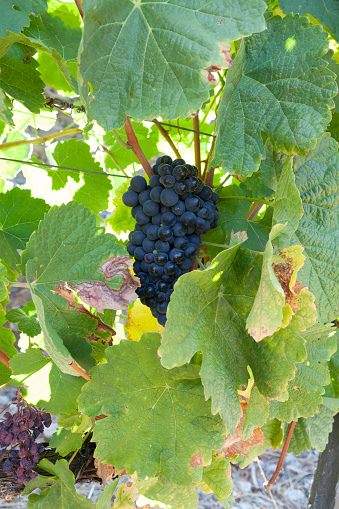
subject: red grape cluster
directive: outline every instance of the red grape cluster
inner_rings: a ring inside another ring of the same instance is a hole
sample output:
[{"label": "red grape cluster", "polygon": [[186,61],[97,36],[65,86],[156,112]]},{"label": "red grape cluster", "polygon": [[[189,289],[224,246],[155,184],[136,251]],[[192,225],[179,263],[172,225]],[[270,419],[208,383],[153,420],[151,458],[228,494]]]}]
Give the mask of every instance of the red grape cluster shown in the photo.
[{"label": "red grape cluster", "polygon": [[152,169],[153,173],[148,184],[144,177],[136,176],[131,179],[130,186],[122,198],[124,204],[132,208],[132,215],[136,221],[135,229],[129,235],[129,241],[126,247],[129,254],[135,258],[134,270],[142,285],[136,291],[142,303],[149,307],[153,315],[161,325],[165,326],[167,308],[176,280],[191,269],[192,260],[198,253],[202,235],[218,225],[219,214],[217,205],[218,195],[198,177],[198,169],[181,159],[172,160],[168,155],[159,158]]},{"label": "red grape cluster", "polygon": [[48,428],[51,424],[51,415],[43,410],[34,407],[24,406],[22,401],[17,402],[18,411],[13,416],[10,412],[6,412],[0,424],[0,462],[8,455],[2,466],[2,471],[8,475],[16,478],[20,484],[35,478],[38,474],[32,470],[39,461],[41,452],[44,452],[44,445],[35,443],[36,439],[44,430],[44,426]]}]

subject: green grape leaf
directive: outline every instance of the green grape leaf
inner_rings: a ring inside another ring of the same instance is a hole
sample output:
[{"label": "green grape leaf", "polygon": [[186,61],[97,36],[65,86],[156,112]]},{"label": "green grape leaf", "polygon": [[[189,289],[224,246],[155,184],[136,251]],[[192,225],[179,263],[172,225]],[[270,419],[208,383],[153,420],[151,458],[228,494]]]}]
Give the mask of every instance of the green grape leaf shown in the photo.
[{"label": "green grape leaf", "polygon": [[[203,241],[218,244],[228,244],[232,231],[246,231],[248,238],[242,247],[256,251],[263,252],[267,243],[272,224],[272,214],[273,210],[270,206],[267,210],[263,219],[259,221],[248,220],[247,218],[251,205],[251,201],[232,199],[232,197],[250,197],[252,193],[242,185],[231,185],[222,189],[219,193],[221,200],[218,204],[219,212],[219,225],[216,229],[210,230],[207,234],[203,236]],[[209,256],[213,258],[220,252],[222,248],[208,246],[208,250]]]},{"label": "green grape leaf", "polygon": [[260,283],[254,303],[246,322],[246,327],[250,335],[258,342],[268,336],[270,336],[279,329],[282,324],[283,318],[283,308],[285,304],[285,297],[284,292],[272,266],[273,260],[273,248],[272,241],[285,230],[286,225],[282,224],[275,224],[270,233],[263,257],[262,269]]},{"label": "green grape leaf", "polygon": [[39,222],[50,207],[42,199],[32,198],[29,190],[20,189],[18,186],[4,193],[0,193],[0,234],[1,256],[4,261],[14,268],[16,264],[20,262],[20,257],[17,251],[24,249],[33,231],[38,227]]},{"label": "green grape leaf", "polygon": [[75,451],[81,448],[82,442],[82,433],[73,433],[69,430],[64,429],[62,428],[58,428],[51,438],[49,443],[50,447],[55,448],[57,453],[64,457],[71,452]]},{"label": "green grape leaf", "polygon": [[[13,4],[12,0],[4,0],[2,3],[2,14],[0,26],[0,37],[6,36],[6,30],[8,30],[17,33],[21,32],[22,29],[30,24],[30,15],[36,16],[47,10],[47,0],[15,0],[15,4]],[[13,7],[15,5],[15,10]]]},{"label": "green grape leaf", "polygon": [[[82,4],[85,12],[83,46],[80,56],[80,73],[83,83],[81,93],[87,104],[87,112],[90,120],[96,120],[106,131],[123,126],[127,113],[137,120],[156,117],[171,118],[186,117],[200,108],[209,97],[209,90],[212,86],[207,80],[207,72],[202,70],[212,64],[229,68],[228,42],[264,29],[265,25],[263,14],[267,5],[261,0],[248,0],[245,7],[230,0],[221,0],[208,4],[185,5],[176,0],[170,4],[163,0],[152,5],[144,1],[122,3],[118,0],[104,1],[99,7],[95,0],[87,0]],[[90,99],[88,95],[88,82],[93,88]],[[97,48],[101,53],[98,58]]]},{"label": "green grape leaf", "polygon": [[330,375],[327,363],[330,359],[331,355],[337,350],[336,339],[333,335],[329,337],[330,328],[317,324],[305,331],[298,333],[306,339],[307,360],[297,365],[295,378],[288,383],[288,400],[284,402],[278,401],[270,401],[270,418],[276,417],[287,422],[295,421],[300,417],[311,417],[318,411],[318,407],[322,402],[322,394],[325,392],[324,387],[330,383]]},{"label": "green grape leaf", "polygon": [[[306,423],[304,419],[299,419],[296,423],[290,443],[288,449],[288,453],[292,452],[297,455],[301,454],[304,450],[308,451],[311,449],[311,445],[310,438],[307,432]],[[290,425],[286,423],[282,423],[284,434],[285,439]]]},{"label": "green grape leaf", "polygon": [[[32,509],[46,509],[46,507],[67,507],[67,509],[94,509],[95,504],[84,496],[78,495],[74,486],[75,481],[73,473],[69,470],[67,460],[59,460],[54,464],[46,459],[42,459],[39,465],[45,470],[53,475],[53,477],[48,477],[48,487],[43,487],[44,485],[40,485],[41,490],[39,494],[33,494],[29,495],[27,508]],[[46,485],[46,477],[44,477],[44,482]]]},{"label": "green grape leaf", "polygon": [[112,228],[115,233],[119,234],[125,232],[133,231],[135,224],[135,220],[131,214],[129,209],[123,204],[122,199],[122,195],[128,190],[129,184],[128,180],[117,188],[115,197],[113,200],[113,204],[115,208],[110,216],[106,221]]},{"label": "green grape leaf", "polygon": [[[64,75],[60,70],[52,56],[46,52],[40,51],[37,60],[39,64],[38,70],[44,83],[49,85],[57,90],[65,92],[68,96],[75,93],[73,88],[66,79]],[[66,64],[70,71],[71,76],[76,80],[77,64],[74,62],[68,62]]]},{"label": "green grape leaf", "polygon": [[[160,335],[150,333],[143,335],[139,342],[125,341],[106,350],[107,363],[93,368],[91,372],[92,379],[85,387],[79,399],[79,410],[91,417],[103,413],[110,416],[97,422],[94,430],[93,439],[97,444],[95,455],[102,461],[115,465],[117,469],[125,468],[129,474],[137,470],[139,478],[152,477],[159,471],[167,481],[183,485],[191,484],[194,469],[189,466],[193,456],[198,454],[202,464],[208,464],[211,460],[211,449],[217,450],[223,445],[225,432],[223,423],[220,417],[213,417],[210,412],[210,404],[204,400],[204,393],[196,366],[190,365],[169,371],[163,368],[157,356],[157,350],[160,344]],[[130,375],[126,380],[126,368]]]},{"label": "green grape leaf", "polygon": [[44,408],[53,415],[57,415],[61,412],[69,413],[75,411],[77,404],[77,398],[85,381],[83,378],[65,374],[54,364],[50,358],[44,356],[40,349],[34,348],[28,348],[26,352],[13,357],[10,361],[12,372],[11,380],[15,386],[26,386],[22,389],[26,401],[31,404]]},{"label": "green grape leaf", "polygon": [[[36,231],[31,237],[22,256],[22,263],[26,268],[26,277],[30,284],[32,296],[43,333],[46,350],[60,369],[66,373],[75,375],[74,370],[67,364],[74,359],[62,340],[63,336],[72,333],[77,334],[76,330],[67,330],[70,323],[79,327],[79,321],[84,320],[77,311],[68,310],[69,323],[62,324],[65,314],[58,312],[67,310],[68,302],[56,293],[57,288],[68,297],[64,284],[78,292],[82,300],[101,311],[101,307],[115,306],[121,309],[136,297],[134,290],[136,283],[127,267],[131,262],[128,257],[120,259],[120,270],[119,274],[123,276],[124,282],[119,292],[109,289],[105,284],[115,273],[106,276],[100,269],[103,263],[112,257],[125,255],[125,250],[112,234],[104,234],[102,228],[97,228],[94,214],[83,206],[73,201],[65,205],[50,209]],[[85,339],[94,322],[87,323],[85,318]],[[124,265],[127,270],[121,270]]]},{"label": "green grape leaf", "polygon": [[75,3],[60,3],[59,0],[49,0],[48,5],[48,11],[54,16],[59,18],[63,20],[65,24],[69,25],[73,28],[80,27],[82,22],[80,14]]},{"label": "green grape leaf", "polygon": [[112,484],[106,485],[104,490],[101,494],[96,505],[97,509],[107,509],[111,507],[111,501],[113,497],[114,493],[120,479],[119,477],[111,483]]},{"label": "green grape leaf", "polygon": [[[35,113],[39,112],[45,100],[43,95],[44,85],[37,70],[38,64],[34,57],[29,55],[30,64],[25,63],[27,58],[27,48],[20,44],[13,44],[4,56],[0,60],[1,73],[0,74],[0,86],[7,94],[21,102],[31,111]],[[29,88],[26,84],[29,83]]]},{"label": "green grape leaf", "polygon": [[268,417],[269,408],[269,404],[267,400],[259,393],[257,387],[253,387],[251,392],[246,411],[245,418],[243,426],[243,439],[246,440],[250,438],[253,433],[254,429],[262,427],[265,423]]},{"label": "green grape leaf", "polygon": [[11,322],[18,324],[18,329],[25,334],[30,337],[35,337],[41,333],[41,328],[37,319],[36,316],[28,316],[22,309],[16,308],[18,309],[11,309],[6,315],[6,319]]},{"label": "green grape leaf", "polygon": [[292,167],[292,159],[284,164],[284,166],[279,181],[276,192],[274,204],[273,224],[283,223],[287,223],[286,227],[273,242],[274,247],[280,250],[289,245],[290,239],[297,228],[300,220],[303,214],[303,207],[299,192],[296,186],[294,173]]},{"label": "green grape leaf", "polygon": [[[143,497],[142,502],[144,504],[149,502],[151,507],[157,507],[161,504],[177,509],[196,509],[198,501],[198,495],[194,484],[186,486],[179,486],[172,483],[166,483],[164,479],[159,479],[155,477],[142,481],[137,481],[135,485],[139,492],[139,495]],[[141,503],[141,500],[137,499],[138,505]]]},{"label": "green grape leaf", "polygon": [[[87,207],[97,213],[107,209],[109,194],[112,187],[111,181],[109,176],[105,175],[99,163],[94,158],[91,153],[89,145],[82,141],[77,140],[73,138],[64,142],[59,142],[53,152],[53,156],[57,165],[79,169],[88,170],[102,173],[102,175],[83,173],[82,178],[84,183],[75,193],[73,197],[78,203],[82,203]],[[76,182],[80,182],[80,173],[64,170],[57,169],[55,170],[48,170],[48,173],[52,178],[53,183],[52,188],[57,190],[65,186],[69,177],[73,178]]]},{"label": "green grape leaf", "polygon": [[[228,433],[233,433],[242,414],[237,391],[242,385],[246,386],[249,378],[247,366],[251,368],[256,386],[262,395],[269,398],[282,398],[285,394],[287,382],[295,376],[295,362],[301,362],[306,359],[305,341],[298,333],[298,328],[292,323],[286,328],[280,330],[271,337],[257,343],[245,331],[245,321],[252,307],[258,288],[260,277],[261,257],[257,255],[254,259],[250,252],[242,249],[237,253],[239,245],[222,252],[214,259],[210,268],[204,271],[194,271],[181,277],[176,284],[169,306],[167,323],[162,335],[163,339],[159,352],[162,364],[167,368],[187,363],[197,351],[202,351],[202,362],[200,374],[204,387],[206,399],[212,397],[212,413],[219,413],[225,421]],[[302,316],[297,319],[303,320]]]},{"label": "green grape leaf", "polygon": [[308,429],[311,445],[314,448],[321,452],[324,450],[328,442],[328,437],[332,430],[334,419],[334,415],[337,413],[338,409],[332,410],[327,407],[323,404],[319,405],[319,410],[314,416],[306,418],[306,425]]},{"label": "green grape leaf", "polygon": [[0,119],[6,124],[12,127],[14,127],[12,108],[12,102],[9,97],[5,94],[3,90],[0,88]]},{"label": "green grape leaf", "polygon": [[230,461],[221,456],[219,457],[213,457],[211,464],[203,469],[202,482],[206,484],[214,493],[220,501],[223,507],[227,507],[228,501],[230,498],[232,491],[232,481],[228,472],[228,470],[230,467]]},{"label": "green grape leaf", "polygon": [[291,12],[303,15],[309,14],[317,19],[332,31],[334,35],[339,35],[339,8],[338,3],[334,0],[279,0],[279,7],[286,13]]},{"label": "green grape leaf", "polygon": [[301,219],[297,230],[292,237],[292,241],[304,246],[305,263],[298,277],[302,284],[308,287],[311,292],[315,294],[319,320],[324,323],[332,321],[337,315],[339,307],[339,286],[337,277],[339,265],[339,245],[337,241],[339,233],[338,221],[339,217],[336,203],[336,199],[339,189],[339,164],[338,145],[326,132],[323,137],[318,140],[317,147],[304,157],[296,156],[294,160],[295,180],[303,205],[304,213]]},{"label": "green grape leaf", "polygon": [[267,30],[243,40],[232,67],[227,74],[226,85],[218,112],[217,137],[213,167],[222,164],[224,170],[246,177],[257,170],[265,154],[261,131],[265,132],[273,144],[275,150],[289,154],[296,153],[304,155],[309,150],[315,147],[316,139],[320,137],[331,117],[330,108],[334,106],[333,96],[338,92],[334,74],[326,68],[326,61],[321,58],[327,46],[327,35],[321,32],[321,27],[311,25],[306,17],[288,15],[284,18],[276,16],[268,20]]}]

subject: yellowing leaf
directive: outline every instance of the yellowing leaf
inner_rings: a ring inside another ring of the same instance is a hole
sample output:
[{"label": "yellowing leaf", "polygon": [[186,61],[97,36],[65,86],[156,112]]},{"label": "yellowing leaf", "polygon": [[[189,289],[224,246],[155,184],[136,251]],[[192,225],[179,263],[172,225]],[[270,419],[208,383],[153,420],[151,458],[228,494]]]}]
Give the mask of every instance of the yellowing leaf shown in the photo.
[{"label": "yellowing leaf", "polygon": [[148,332],[156,332],[160,333],[163,331],[163,327],[159,325],[155,317],[151,313],[150,309],[142,304],[139,299],[134,303],[132,308],[129,309],[128,314],[128,319],[126,323],[127,339],[135,341],[139,341],[143,333]]}]

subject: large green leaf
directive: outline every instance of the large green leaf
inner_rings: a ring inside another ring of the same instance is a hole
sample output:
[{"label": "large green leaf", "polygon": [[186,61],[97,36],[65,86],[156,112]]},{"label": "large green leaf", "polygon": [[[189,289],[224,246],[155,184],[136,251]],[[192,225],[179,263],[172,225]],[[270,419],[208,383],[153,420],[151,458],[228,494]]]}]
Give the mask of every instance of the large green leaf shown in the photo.
[{"label": "large green leaf", "polygon": [[326,34],[321,32],[321,27],[311,25],[306,17],[288,15],[283,19],[277,16],[268,20],[267,30],[242,41],[240,49],[231,69],[228,71],[225,89],[218,113],[218,136],[215,148],[214,165],[222,164],[225,171],[246,176],[257,170],[265,154],[261,131],[266,133],[277,151],[302,154],[315,147],[316,140],[322,133],[331,117],[330,108],[334,106],[333,96],[338,92],[334,74],[326,68],[326,62],[322,57],[328,44]]},{"label": "large green leaf", "polygon": [[[0,59],[0,66],[1,70],[0,77],[0,86],[7,94],[21,102],[31,111],[35,113],[39,112],[45,100],[43,95],[44,85],[37,70],[38,64],[26,47],[20,44],[13,44],[6,53]],[[29,82],[29,88],[27,85]]]},{"label": "large green leaf", "polygon": [[333,32],[333,34],[338,35],[339,33],[339,9],[338,2],[334,0],[279,0],[279,5],[284,12],[286,13],[290,12],[299,13],[303,15],[309,14],[316,18]]},{"label": "large green leaf", "polygon": [[43,219],[44,215],[50,207],[41,199],[32,198],[29,190],[20,189],[18,186],[3,194],[0,194],[0,257],[7,263],[14,267],[20,261],[20,257],[17,251],[25,248],[31,234],[38,226],[40,220]]},{"label": "large green leaf", "polygon": [[[34,487],[40,487],[40,494],[29,494],[27,507],[30,509],[45,509],[49,507],[59,508],[64,507],[68,509],[94,509],[95,504],[84,496],[78,495],[74,486],[74,474],[70,471],[66,460],[59,460],[54,464],[44,458],[40,463],[41,468],[54,475],[48,478],[48,485],[46,488],[46,477],[40,476],[32,482],[35,484],[28,484],[25,493],[31,492],[30,486]],[[41,482],[39,486],[37,480]]]},{"label": "large green leaf", "polygon": [[[105,285],[106,279],[104,274],[100,271],[100,267],[103,262],[112,256],[125,255],[125,250],[112,234],[104,234],[102,227],[97,229],[95,215],[83,206],[71,201],[66,205],[50,209],[36,232],[32,235],[22,256],[22,263],[26,268],[26,277],[28,281],[34,278],[30,285],[33,300],[44,336],[45,346],[49,354],[60,369],[69,374],[76,374],[67,364],[73,357],[69,349],[65,345],[62,339],[65,335],[80,333],[82,341],[95,322],[88,317],[72,310],[64,313],[67,309],[67,301],[55,293],[56,285],[64,283],[76,285],[85,281],[94,285]],[[82,322],[81,328],[85,329],[85,336],[83,329],[78,331],[69,329],[70,326],[79,327],[79,321]]]},{"label": "large green leaf", "polygon": [[270,401],[270,414],[271,418],[275,417],[288,422],[294,421],[301,417],[307,418],[313,416],[318,410],[319,406],[322,402],[322,395],[325,391],[324,387],[330,383],[330,375],[327,363],[337,347],[335,335],[328,337],[330,329],[318,324],[305,331],[300,333],[306,340],[307,360],[302,363],[297,364],[297,368],[295,378],[289,382],[288,393],[288,400],[284,402],[274,401]]},{"label": "large green leaf", "polygon": [[[2,7],[0,27],[0,36],[2,37],[6,35],[6,30],[17,33],[21,32],[22,29],[30,24],[30,15],[36,16],[48,9],[47,8],[47,0],[16,0],[14,5],[12,0],[2,0]],[[15,8],[13,8],[15,4]]]},{"label": "large green leaf", "polygon": [[[144,0],[139,1],[101,0],[84,0],[83,5],[85,14],[84,25],[83,47],[80,57],[80,73],[84,83],[81,92],[87,103],[87,110],[90,120],[95,119],[107,131],[124,125],[126,113],[139,120],[160,116],[170,119],[187,116],[198,109],[208,99],[210,86],[202,69],[212,65],[229,66],[223,57],[221,51],[227,43],[265,28],[263,13],[267,7],[263,0],[247,0],[246,4],[227,0],[218,0],[207,4],[202,0],[188,4],[179,0],[175,0],[170,3],[164,0],[151,4]],[[91,99],[88,95],[88,84],[92,85]]]},{"label": "large green leaf", "polygon": [[125,341],[106,350],[107,363],[93,368],[91,381],[86,385],[79,399],[80,410],[91,417],[103,413],[110,416],[97,422],[94,431],[93,440],[98,443],[95,454],[102,461],[115,465],[117,469],[124,468],[130,473],[137,471],[139,478],[152,477],[159,471],[167,481],[183,485],[191,484],[194,469],[189,466],[193,456],[199,454],[202,464],[210,464],[212,449],[216,450],[223,445],[225,432],[223,423],[220,417],[213,417],[210,412],[210,404],[206,402],[197,367],[190,365],[169,371],[163,368],[157,356],[157,350],[160,344],[160,335],[149,333],[142,336],[140,342]]},{"label": "large green leaf", "polygon": [[300,273],[299,279],[315,295],[319,320],[325,323],[333,320],[338,315],[339,301],[339,245],[337,241],[339,233],[339,218],[337,200],[339,189],[339,164],[338,145],[327,132],[318,142],[316,148],[303,157],[298,156],[294,158],[295,182],[300,193],[304,211],[297,230],[291,240],[304,246],[305,263]]},{"label": "large green leaf", "polygon": [[[82,203],[87,207],[97,213],[106,210],[108,203],[109,193],[112,188],[111,179],[103,171],[99,163],[94,158],[91,153],[89,145],[85,142],[74,139],[70,139],[62,143],[59,142],[53,152],[53,156],[57,165],[74,168],[98,172],[103,173],[101,175],[86,173],[81,174],[84,183],[75,193],[73,197],[78,203]],[[48,174],[52,177],[52,189],[57,190],[65,186],[69,177],[73,178],[76,182],[80,182],[80,173],[72,171],[58,169],[56,170],[48,170]]]},{"label": "large green leaf", "polygon": [[237,391],[242,385],[246,386],[249,378],[248,365],[252,370],[255,382],[261,394],[269,398],[280,398],[284,396],[288,381],[294,377],[295,371],[294,363],[303,361],[306,357],[304,342],[293,323],[257,344],[245,331],[245,321],[252,307],[258,288],[260,277],[261,258],[242,250],[237,255],[238,245],[219,254],[214,260],[210,268],[204,271],[194,271],[181,277],[177,283],[169,305],[168,318],[159,352],[164,366],[169,368],[189,362],[195,352],[202,351],[203,360],[200,373],[204,387],[206,398],[212,397],[212,413],[219,412],[225,421],[228,433],[233,433],[242,414]]}]

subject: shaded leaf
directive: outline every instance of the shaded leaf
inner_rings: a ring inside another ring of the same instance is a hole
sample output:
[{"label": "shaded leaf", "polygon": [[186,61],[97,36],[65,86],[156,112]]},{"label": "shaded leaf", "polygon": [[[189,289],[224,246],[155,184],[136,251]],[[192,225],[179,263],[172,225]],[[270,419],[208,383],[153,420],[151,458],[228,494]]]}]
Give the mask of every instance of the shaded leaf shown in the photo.
[{"label": "shaded leaf", "polygon": [[327,35],[321,32],[321,27],[311,25],[306,17],[288,15],[283,19],[277,16],[267,20],[267,30],[243,40],[232,67],[227,74],[226,85],[218,112],[217,137],[213,166],[223,164],[223,170],[246,177],[257,170],[265,154],[261,131],[265,132],[273,144],[275,150],[289,154],[294,153],[303,154],[315,147],[316,139],[320,137],[331,117],[330,108],[334,106],[333,98],[337,92],[337,87],[334,74],[326,68],[326,62],[322,57],[327,46]]},{"label": "shaded leaf", "polygon": [[339,7],[336,0],[323,0],[320,2],[317,0],[279,0],[279,5],[285,13],[291,12],[298,13],[302,15],[309,14],[316,18],[325,25],[335,34],[339,35]]},{"label": "shaded leaf", "polygon": [[[90,416],[105,414],[110,416],[97,422],[94,431],[93,440],[97,442],[95,455],[103,462],[113,464],[118,469],[126,468],[127,473],[137,472],[139,478],[152,477],[159,471],[168,481],[184,485],[190,484],[194,470],[190,465],[193,456],[199,453],[201,464],[208,464],[211,459],[211,450],[221,448],[224,438],[224,428],[221,418],[210,415],[210,404],[205,401],[202,387],[196,366],[190,365],[169,371],[162,367],[156,354],[161,340],[159,334],[144,334],[140,342],[125,341],[106,350],[107,363],[92,369],[92,379],[85,387],[79,399],[80,410]],[[126,380],[126,368],[131,375]]]}]

